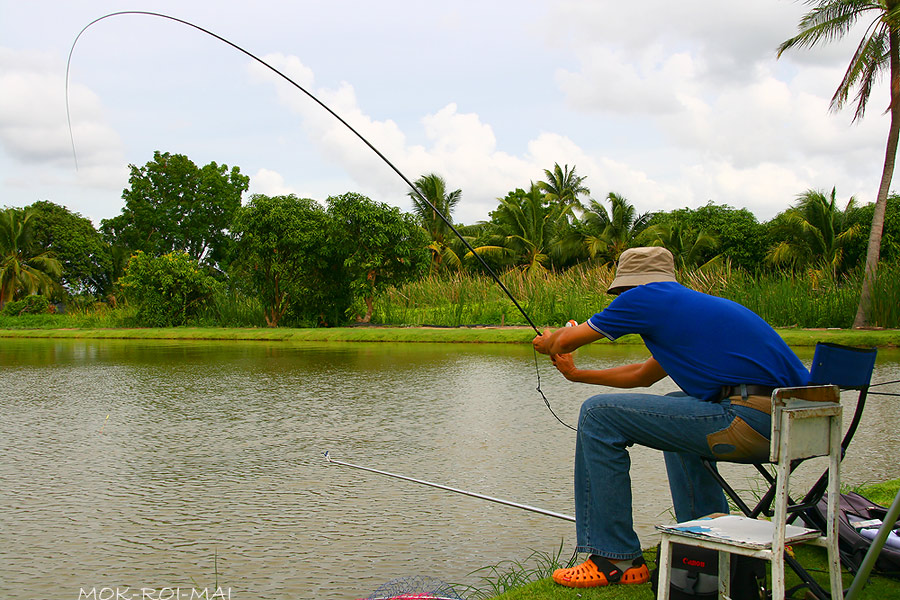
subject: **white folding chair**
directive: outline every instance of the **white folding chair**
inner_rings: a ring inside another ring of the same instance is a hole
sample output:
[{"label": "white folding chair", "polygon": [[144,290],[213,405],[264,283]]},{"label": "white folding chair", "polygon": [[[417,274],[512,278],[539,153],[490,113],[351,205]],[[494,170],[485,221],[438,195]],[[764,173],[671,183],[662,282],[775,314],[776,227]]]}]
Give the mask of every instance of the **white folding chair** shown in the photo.
[{"label": "white folding chair", "polygon": [[[738,515],[728,515],[701,519],[665,526],[657,526],[661,533],[658,594],[658,600],[669,600],[671,542],[718,550],[719,555],[719,597],[725,599],[730,598],[730,554],[737,554],[766,559],[771,562],[772,598],[778,600],[785,598],[784,555],[786,545],[809,543],[827,547],[831,589],[841,594],[842,587],[838,548],[837,519],[840,481],[839,472],[841,453],[841,417],[840,392],[838,386],[809,386],[794,388],[778,388],[772,395],[772,433],[770,443],[770,460],[776,467],[775,510],[771,522]],[[787,524],[788,491],[792,460],[829,456],[826,532]]]}]

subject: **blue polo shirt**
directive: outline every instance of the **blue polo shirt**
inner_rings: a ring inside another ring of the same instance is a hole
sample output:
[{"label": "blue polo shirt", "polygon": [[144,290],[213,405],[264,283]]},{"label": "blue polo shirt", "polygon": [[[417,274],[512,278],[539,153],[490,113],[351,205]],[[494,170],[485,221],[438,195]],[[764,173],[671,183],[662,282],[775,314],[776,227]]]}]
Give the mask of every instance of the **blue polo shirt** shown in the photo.
[{"label": "blue polo shirt", "polygon": [[665,371],[686,394],[705,400],[716,400],[723,385],[754,384],[775,387],[803,386],[809,382],[809,372],[794,353],[771,327],[755,313],[735,302],[694,291],[674,282],[657,282],[638,286],[620,294],[605,310],[592,316],[588,322],[593,329],[612,340],[627,334],[638,334]]}]

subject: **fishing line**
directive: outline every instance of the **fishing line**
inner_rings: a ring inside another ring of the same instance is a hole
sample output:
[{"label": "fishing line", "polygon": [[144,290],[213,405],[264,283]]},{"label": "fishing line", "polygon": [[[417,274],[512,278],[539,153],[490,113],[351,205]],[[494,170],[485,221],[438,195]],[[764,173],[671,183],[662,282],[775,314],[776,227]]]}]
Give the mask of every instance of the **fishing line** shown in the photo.
[{"label": "fishing line", "polygon": [[900,394],[896,393],[888,392],[872,391],[871,388],[879,386],[900,383],[900,380],[895,380],[891,381],[887,381],[878,383],[870,384],[868,393],[871,395],[896,396],[900,396]]},{"label": "fishing line", "polygon": [[[157,17],[170,20],[190,27],[208,35],[232,47],[265,67],[292,85],[325,110],[353,133],[394,171],[427,206],[432,209],[460,240],[469,251],[481,264],[530,325],[537,335],[542,335],[531,318],[484,259],[461,234],[447,217],[433,205],[397,167],[380,151],[344,119],[310,92],[273,66],[242,47],[211,31],[185,20],[161,13],[146,11],[119,11],[104,15],[88,23],[76,36],[69,51],[66,68],[65,91],[66,115],[76,170],[79,168],[69,105],[69,77],[72,58],[76,44],[83,34],[93,25],[108,18],[125,15],[140,15]],[[534,356],[537,378],[537,389],[551,413],[561,423],[570,429],[577,430],[563,422],[553,411],[548,400],[541,388],[540,374],[536,350]]]}]

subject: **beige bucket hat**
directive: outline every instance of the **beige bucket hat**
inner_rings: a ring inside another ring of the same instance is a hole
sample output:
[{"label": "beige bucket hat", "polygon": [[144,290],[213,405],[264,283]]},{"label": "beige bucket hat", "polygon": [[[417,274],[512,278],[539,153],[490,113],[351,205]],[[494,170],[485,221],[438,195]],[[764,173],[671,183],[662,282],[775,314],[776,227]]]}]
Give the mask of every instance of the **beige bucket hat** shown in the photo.
[{"label": "beige bucket hat", "polygon": [[625,250],[620,256],[615,277],[607,292],[611,294],[618,294],[625,288],[655,282],[676,282],[673,253],[662,247],[639,247]]}]

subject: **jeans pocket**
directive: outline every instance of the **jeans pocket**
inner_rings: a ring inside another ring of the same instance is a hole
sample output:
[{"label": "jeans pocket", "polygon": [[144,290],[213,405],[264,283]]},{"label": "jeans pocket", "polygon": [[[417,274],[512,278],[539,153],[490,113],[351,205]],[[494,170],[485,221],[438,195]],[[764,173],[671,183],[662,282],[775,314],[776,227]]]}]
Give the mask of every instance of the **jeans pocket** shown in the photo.
[{"label": "jeans pocket", "polygon": [[736,417],[728,427],[720,431],[707,435],[707,442],[711,452],[717,460],[742,463],[753,463],[766,462],[769,456],[770,444],[768,439],[756,431],[740,417]]}]

